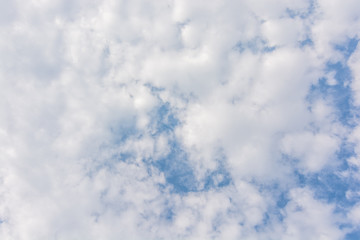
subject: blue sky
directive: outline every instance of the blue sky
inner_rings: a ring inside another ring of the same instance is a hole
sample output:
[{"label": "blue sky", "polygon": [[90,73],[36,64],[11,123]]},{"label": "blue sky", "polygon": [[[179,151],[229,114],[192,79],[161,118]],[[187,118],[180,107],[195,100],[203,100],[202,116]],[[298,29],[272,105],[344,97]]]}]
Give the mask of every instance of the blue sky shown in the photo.
[{"label": "blue sky", "polygon": [[0,95],[0,239],[195,239],[360,239],[360,36],[360,6],[356,0],[256,0],[226,1],[182,0],[124,0],[26,1],[9,0],[4,2],[0,12]]}]

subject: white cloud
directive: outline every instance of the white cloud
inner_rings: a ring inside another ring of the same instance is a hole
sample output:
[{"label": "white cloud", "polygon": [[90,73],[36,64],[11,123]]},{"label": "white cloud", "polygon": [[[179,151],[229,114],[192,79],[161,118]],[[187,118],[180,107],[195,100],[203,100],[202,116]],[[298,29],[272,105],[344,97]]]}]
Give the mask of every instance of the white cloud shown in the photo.
[{"label": "white cloud", "polygon": [[334,163],[335,156],[334,155],[339,148],[339,141],[334,137],[324,134],[313,134],[309,132],[304,132],[302,133],[290,134],[284,137],[282,141],[282,148],[284,153],[289,155],[292,158],[298,159],[300,167],[307,171],[319,171],[329,163],[335,164]]},{"label": "white cloud", "polygon": [[[293,46],[298,44],[305,39],[306,35],[304,29],[303,23],[297,19],[293,19],[285,18],[287,19],[282,19],[271,21],[266,21],[262,26],[263,32],[265,37],[268,41],[270,46],[279,46],[288,45]],[[285,32],[287,34],[281,34]]]},{"label": "white cloud", "polygon": [[290,194],[291,199],[285,209],[286,212],[284,221],[285,229],[285,234],[283,235],[283,239],[344,239],[344,233],[337,227],[338,221],[341,221],[341,217],[334,214],[334,207],[330,205],[322,203],[314,199],[311,192],[307,189],[293,189]]},{"label": "white cloud", "polygon": [[[347,63],[353,74],[352,88],[358,105],[358,74],[357,69],[359,46],[348,62],[342,52],[333,47],[358,36],[359,11],[356,1],[315,1],[313,8],[310,1],[188,1],[82,1],[42,1],[6,1],[0,11],[0,70],[0,208],[0,239],[7,239],[220,239],[322,239],[341,239],[347,230],[339,230],[339,215],[334,213],[335,205],[315,198],[310,186],[299,188],[294,171],[306,174],[318,173],[326,167],[335,169],[340,160],[335,156],[344,140],[355,144],[355,154],[348,162],[357,167],[359,151],[358,127],[353,130],[341,124],[337,107],[327,98],[308,99],[312,85],[316,85],[320,77],[327,77],[331,86],[336,87],[335,73],[325,72],[327,61]],[[279,195],[290,190],[289,201],[282,210],[277,205]],[[357,204],[346,216],[354,224],[358,223]],[[296,164],[283,158],[283,153],[296,160]],[[301,45],[309,37],[313,44]]]},{"label": "white cloud", "polygon": [[360,44],[358,44],[356,49],[355,50],[355,51],[351,56],[348,63],[350,68],[352,72],[353,78],[351,85],[353,91],[354,101],[354,102],[357,106],[360,105],[360,71],[358,65],[359,67],[360,61]]},{"label": "white cloud", "polygon": [[355,225],[353,226],[358,226],[360,223],[360,205],[357,205],[353,207],[349,213],[349,218],[352,222]]},{"label": "white cloud", "polygon": [[321,58],[328,59],[333,62],[343,60],[343,57],[333,48],[336,44],[340,45],[346,43],[348,38],[354,38],[358,37],[359,27],[357,23],[358,19],[359,6],[354,0],[338,1],[334,0],[330,1],[321,0],[316,2],[315,8],[316,14],[314,20],[314,24],[311,28],[312,34],[312,39],[315,45],[315,50]]}]

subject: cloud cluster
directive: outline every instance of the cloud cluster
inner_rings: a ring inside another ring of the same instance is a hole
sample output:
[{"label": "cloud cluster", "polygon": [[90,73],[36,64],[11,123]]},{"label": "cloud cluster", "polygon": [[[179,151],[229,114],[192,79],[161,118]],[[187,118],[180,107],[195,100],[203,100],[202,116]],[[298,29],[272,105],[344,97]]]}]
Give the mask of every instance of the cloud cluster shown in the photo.
[{"label": "cloud cluster", "polygon": [[62,1],[32,0],[27,2],[5,1],[0,11],[0,96],[0,239],[281,239],[357,239],[360,235],[359,223],[360,177],[360,127],[359,123],[360,85],[359,59],[360,5],[354,0],[239,1],[167,0],[121,0]]}]

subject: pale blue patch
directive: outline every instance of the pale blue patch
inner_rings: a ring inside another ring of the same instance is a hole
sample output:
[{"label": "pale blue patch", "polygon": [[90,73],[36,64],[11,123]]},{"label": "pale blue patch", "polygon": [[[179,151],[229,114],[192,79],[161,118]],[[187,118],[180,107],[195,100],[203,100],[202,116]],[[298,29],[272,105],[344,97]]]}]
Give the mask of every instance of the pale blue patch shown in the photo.
[{"label": "pale blue patch", "polygon": [[[160,102],[160,103],[150,114],[151,119],[151,123],[152,135],[155,136],[160,135],[158,134],[164,133],[171,134],[180,123],[180,122],[177,117],[176,114],[172,109],[170,104],[168,103]],[[154,95],[163,90],[149,85],[148,87],[149,87]]]},{"label": "pale blue patch", "polygon": [[[158,168],[162,172],[163,172],[167,183],[171,185],[174,193],[183,193],[207,190],[214,188],[224,187],[230,184],[231,178],[229,174],[221,163],[225,159],[219,159],[220,167],[206,176],[204,187],[199,187],[202,185],[196,178],[193,168],[189,162],[187,153],[182,148],[180,144],[173,138],[170,142],[170,153],[164,157],[157,159],[153,159],[148,162]],[[180,122],[173,111],[169,103],[161,103],[151,114],[153,133],[153,137],[163,133],[173,137],[175,128],[180,125]],[[163,90],[149,86],[154,93]]]},{"label": "pale blue patch", "polygon": [[[319,173],[303,175],[299,174],[300,184],[308,186],[314,191],[315,198],[324,200],[335,205],[335,211],[345,215],[351,208],[360,201],[360,196],[350,197],[346,195],[348,191],[355,192],[360,191],[360,185],[358,180],[352,177],[352,172],[358,172],[357,168],[348,164],[347,159],[356,155],[352,145],[347,142],[347,139],[344,139],[340,149],[336,154],[338,164],[336,167],[325,169]],[[317,85],[312,86],[308,99],[310,104],[318,98],[322,98],[331,103],[336,109],[337,120],[345,126],[352,128],[356,126],[359,115],[359,109],[353,105],[352,92],[350,86],[352,79],[351,69],[345,63],[341,62],[331,63],[329,62],[326,67],[326,73],[334,72],[334,77],[337,82],[335,85],[329,85],[326,78],[321,78]],[[347,61],[356,48],[358,43],[358,39],[349,39],[346,45],[338,45],[334,48],[342,54]],[[357,229],[351,233],[347,234],[345,239],[360,239],[360,231]],[[350,229],[357,226],[352,226],[344,225],[343,229]],[[341,175],[342,172],[347,172],[349,175]]]},{"label": "pale blue patch", "polygon": [[158,132],[170,132],[174,131],[175,127],[179,125],[179,121],[171,110],[171,107],[169,103],[165,103],[158,108],[157,113],[158,122],[157,123],[157,128]]},{"label": "pale blue patch", "polygon": [[[353,206],[360,201],[359,197],[347,198],[346,193],[350,191],[356,192],[360,191],[360,186],[359,182],[351,177],[345,177],[340,174],[344,171],[358,171],[358,169],[351,169],[355,167],[348,166],[347,159],[355,154],[352,146],[348,144],[346,139],[342,139],[343,142],[338,152],[336,153],[337,163],[334,167],[329,167],[317,173],[305,174],[298,169],[294,171],[294,179],[298,187],[308,187],[314,191],[314,197],[321,200],[335,205],[335,211],[344,214]],[[337,82],[335,85],[330,85],[325,78],[321,78],[316,85],[311,86],[307,99],[310,105],[320,98],[331,104],[336,108],[336,119],[333,121],[337,121],[350,128],[354,127],[359,116],[358,110],[353,104],[352,93],[349,85],[352,80],[351,72],[348,66],[341,62],[333,63],[329,62],[326,67],[326,73],[334,72],[334,77]],[[268,215],[272,217],[276,216],[282,222],[283,217],[281,209],[285,208],[289,201],[287,189],[282,191],[274,189],[272,196],[276,201],[276,205],[268,210]],[[345,47],[337,46],[337,50],[343,53],[344,57],[348,59],[356,48],[358,40],[354,39],[350,39],[348,44]],[[258,51],[257,44],[255,47],[238,44],[238,51],[243,52],[248,48],[254,52]],[[346,239],[359,239],[359,230],[347,235]],[[297,159],[288,159],[290,156],[283,156],[287,163],[293,165],[297,163]],[[310,38],[299,44],[303,47],[313,44]],[[256,231],[261,231],[266,223],[266,217],[263,224],[256,226]],[[320,129],[314,129],[315,132]]]},{"label": "pale blue patch", "polygon": [[297,170],[293,173],[296,178],[297,184],[301,187],[309,186],[314,192],[315,198],[324,200],[330,203],[335,203],[338,210],[346,209],[354,205],[357,202],[353,199],[348,199],[346,196],[346,192],[349,190],[355,191],[359,191],[360,187],[357,182],[350,178],[341,176],[342,171],[350,170],[346,160],[351,156],[355,155],[351,150],[346,147],[342,146],[340,151],[336,153],[339,164],[334,167],[330,167],[326,168],[319,172],[306,174],[301,172]]},{"label": "pale blue patch", "polygon": [[232,179],[230,175],[226,169],[222,167],[219,167],[218,169],[214,171],[209,173],[205,180],[204,191],[215,188],[220,188],[225,187],[231,184],[232,183]]},{"label": "pale blue patch", "polygon": [[136,119],[134,116],[131,120],[126,123],[122,123],[118,125],[115,124],[109,128],[112,137],[112,141],[117,145],[122,143],[126,141],[129,137],[133,136],[137,136],[135,135],[139,133],[138,132],[135,125],[136,121]]},{"label": "pale blue patch", "polygon": [[307,11],[302,12],[296,11],[293,9],[288,8],[286,9],[286,13],[289,17],[293,19],[297,17],[302,18],[300,19],[305,19],[307,18],[314,13],[315,7],[315,0],[310,0],[309,7],[308,6]]},{"label": "pale blue patch", "polygon": [[345,240],[359,240],[360,238],[360,229],[358,229],[354,231],[350,233],[349,233],[345,236]]},{"label": "pale blue patch", "polygon": [[111,68],[111,64],[109,60],[109,58],[111,54],[110,48],[107,44],[106,46],[104,46],[102,53],[100,57],[101,59],[98,69],[98,73],[97,73],[99,78],[102,78],[108,75]]},{"label": "pale blue patch", "polygon": [[303,48],[307,46],[313,46],[314,44],[312,40],[313,39],[307,38],[306,39],[299,42],[300,48]]},{"label": "pale blue patch", "polygon": [[173,221],[175,215],[172,208],[168,208],[164,210],[160,217],[160,218],[165,219],[168,221]]},{"label": "pale blue patch", "polygon": [[[351,178],[341,176],[340,173],[351,169],[347,162],[348,158],[355,155],[353,148],[344,138],[340,150],[336,153],[337,163],[335,167],[325,169],[317,173],[304,175],[298,172],[299,185],[311,187],[314,191],[316,198],[324,200],[330,203],[334,203],[336,207],[336,211],[344,212],[356,203],[357,199],[347,199],[346,194],[347,190],[359,191],[358,182]],[[356,107],[353,105],[352,92],[350,86],[352,79],[351,71],[348,66],[341,62],[331,63],[329,61],[324,72],[329,73],[333,72],[337,83],[334,85],[329,85],[326,78],[321,78],[316,85],[313,85],[307,98],[310,105],[316,100],[320,98],[325,100],[330,103],[336,108],[336,117],[335,121],[338,121],[347,127],[352,128],[356,126],[356,120],[358,116]],[[347,60],[356,48],[359,40],[353,39],[349,39],[348,44],[334,47],[343,54]]]},{"label": "pale blue patch", "polygon": [[359,41],[359,39],[355,38],[349,38],[346,45],[335,45],[335,49],[339,51],[343,54],[346,59],[348,59],[351,55],[356,49],[357,45]]},{"label": "pale blue patch", "polygon": [[[175,140],[171,140],[170,145],[170,153],[164,157],[163,157],[152,162],[153,165],[163,172],[167,183],[173,187],[173,192],[180,193],[184,193],[196,190],[196,179],[193,172],[192,168],[188,161],[188,157],[185,151],[183,151],[179,143]],[[161,103],[151,114],[153,127],[154,131],[153,136],[160,135],[158,134],[164,133],[172,135],[175,129],[180,123],[177,118],[174,112],[173,112],[169,103]],[[160,91],[162,90],[152,87],[152,91]]]},{"label": "pale blue patch", "polygon": [[180,193],[184,193],[197,190],[197,182],[192,168],[188,162],[188,158],[186,153],[181,149],[178,143],[174,142],[171,145],[171,150],[169,154],[165,157],[156,161],[154,164],[161,172],[163,172],[167,183],[171,184],[173,187],[173,192]]},{"label": "pale blue patch", "polygon": [[340,177],[332,171],[322,171],[322,172],[306,176],[306,181],[308,186],[309,186],[314,190],[315,198],[319,199],[323,199],[330,203],[336,203],[336,207],[342,208],[351,205],[351,204],[346,197],[346,192],[350,187],[348,182],[344,179]]},{"label": "pale blue patch", "polygon": [[239,52],[242,53],[247,50],[251,51],[254,54],[263,53],[267,53],[275,51],[277,48],[274,46],[268,46],[266,42],[262,39],[260,38],[256,38],[251,41],[245,42],[238,42],[233,48],[234,50]]},{"label": "pale blue patch", "polygon": [[202,183],[197,180],[192,164],[188,161],[188,156],[185,151],[182,150],[180,146],[177,142],[171,142],[171,150],[169,154],[163,158],[159,159],[152,164],[162,172],[163,172],[167,183],[172,186],[172,192],[177,193],[197,192],[202,191],[207,191],[211,189],[223,188],[231,184],[232,180],[230,175],[224,167],[220,165],[217,169],[213,171],[208,173],[204,180],[204,184],[200,184]]},{"label": "pale blue patch", "polygon": [[353,111],[354,107],[352,101],[351,89],[349,85],[351,78],[351,73],[348,67],[344,66],[340,63],[334,64],[328,64],[327,68],[327,72],[335,71],[335,79],[339,82],[335,85],[329,85],[326,78],[319,79],[318,84],[311,87],[310,92],[308,96],[308,101],[311,103],[320,98],[325,99],[330,102],[336,107],[337,111],[337,116],[342,124],[347,125],[354,126],[354,118]]},{"label": "pale blue patch", "polygon": [[[351,178],[343,177],[339,174],[340,172],[336,169],[326,169],[318,173],[310,174],[303,174],[296,172],[297,177],[299,186],[303,187],[307,186],[314,191],[314,198],[322,201],[326,201],[327,203],[334,204],[335,208],[335,213],[339,213],[345,215],[360,199],[355,197],[349,198],[346,197],[346,192],[350,190],[355,192],[360,191],[360,187],[359,182]],[[355,232],[347,235],[345,239],[358,239],[354,236],[358,236],[359,232],[355,231]],[[354,227],[348,224],[339,225],[339,229],[348,229]],[[343,168],[344,166],[340,167]]]},{"label": "pale blue patch", "polygon": [[264,232],[271,221],[272,220],[270,215],[267,213],[265,213],[263,217],[262,222],[261,224],[258,224],[254,226],[255,231],[258,233]]},{"label": "pale blue patch", "polygon": [[288,196],[288,192],[286,191],[282,192],[281,192],[277,198],[276,204],[277,208],[281,209],[285,207],[288,203],[290,200]]},{"label": "pale blue patch", "polygon": [[270,205],[269,206],[266,215],[268,219],[264,219],[263,223],[263,227],[267,224],[268,224],[270,219],[273,220],[282,222],[285,218],[284,213],[284,209],[287,205],[290,200],[289,195],[289,188],[285,187],[278,183],[270,183],[267,185],[262,185],[259,190],[265,195],[270,196],[274,199],[274,202]]}]

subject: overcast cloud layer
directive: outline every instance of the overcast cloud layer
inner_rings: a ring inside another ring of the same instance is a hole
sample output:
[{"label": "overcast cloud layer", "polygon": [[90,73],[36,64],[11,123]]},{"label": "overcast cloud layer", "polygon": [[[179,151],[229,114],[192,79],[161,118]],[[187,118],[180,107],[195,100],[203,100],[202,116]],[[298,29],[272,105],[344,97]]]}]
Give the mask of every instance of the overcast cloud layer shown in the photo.
[{"label": "overcast cloud layer", "polygon": [[0,11],[0,240],[32,240],[203,239],[360,239],[360,43],[360,3],[356,0],[141,0],[2,0]]}]

